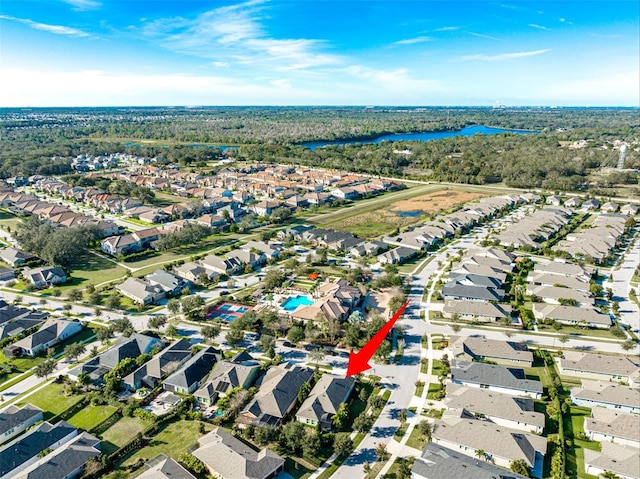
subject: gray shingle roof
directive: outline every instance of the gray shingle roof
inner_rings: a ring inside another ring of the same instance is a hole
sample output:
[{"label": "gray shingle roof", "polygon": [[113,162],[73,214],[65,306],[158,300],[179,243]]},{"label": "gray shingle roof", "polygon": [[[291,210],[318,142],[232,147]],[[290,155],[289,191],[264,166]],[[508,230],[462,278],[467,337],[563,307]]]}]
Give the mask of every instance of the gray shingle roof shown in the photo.
[{"label": "gray shingle roof", "polygon": [[427,443],[420,458],[415,460],[412,470],[415,479],[421,478],[430,479],[525,479],[525,476],[514,473],[498,467],[488,462],[469,457],[457,451],[432,443]]},{"label": "gray shingle roof", "polygon": [[43,411],[39,408],[30,404],[26,404],[23,408],[19,408],[14,405],[10,406],[0,413],[0,436],[3,436],[8,431],[22,424],[35,416],[42,418]]},{"label": "gray shingle roof", "polygon": [[442,295],[445,297],[451,297],[463,299],[467,298],[488,301],[502,301],[504,298],[504,290],[501,289],[487,288],[479,286],[470,286],[454,283],[446,283],[442,289]]},{"label": "gray shingle roof", "polygon": [[307,398],[302,404],[297,414],[298,417],[308,418],[313,420],[320,421],[327,417],[332,417],[337,411],[341,403],[346,402],[347,398],[353,387],[354,381],[353,377],[342,378],[328,374],[324,374],[318,381]]},{"label": "gray shingle roof", "polygon": [[[145,465],[149,468],[145,472],[138,477],[138,479],[196,479],[195,477],[174,460],[161,454],[160,458],[161,460],[157,463],[158,456],[150,461]],[[161,459],[163,455],[165,457]]]},{"label": "gray shingle roof", "polygon": [[169,384],[179,388],[190,389],[193,384],[202,380],[209,372],[214,365],[221,357],[219,351],[212,347],[207,347],[200,351],[190,359],[178,370],[169,376],[163,383]]},{"label": "gray shingle roof", "polygon": [[522,391],[522,393],[530,392],[543,393],[543,388],[542,383],[538,381],[526,379],[526,374],[522,368],[506,367],[483,363],[462,361],[454,361],[452,372],[452,381],[486,385],[511,389]]}]

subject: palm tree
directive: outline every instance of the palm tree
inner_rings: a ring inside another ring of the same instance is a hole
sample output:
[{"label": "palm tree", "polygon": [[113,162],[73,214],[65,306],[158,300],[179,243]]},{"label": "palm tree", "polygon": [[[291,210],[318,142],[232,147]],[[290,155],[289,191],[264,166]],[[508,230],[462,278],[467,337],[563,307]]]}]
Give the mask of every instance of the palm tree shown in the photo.
[{"label": "palm tree", "polygon": [[606,471],[601,474],[601,476],[602,478],[607,479],[622,479],[618,475],[610,471]]},{"label": "palm tree", "polygon": [[369,462],[365,462],[363,465],[363,471],[367,478],[368,478],[370,474],[372,471],[372,467],[370,463]]},{"label": "palm tree", "polygon": [[315,361],[316,367],[317,370],[319,367],[319,362],[325,358],[325,353],[324,349],[320,348],[316,348],[309,352],[309,356],[311,360]]},{"label": "palm tree", "polygon": [[482,449],[478,449],[476,450],[475,451],[475,456],[479,459],[487,460],[487,453]]}]

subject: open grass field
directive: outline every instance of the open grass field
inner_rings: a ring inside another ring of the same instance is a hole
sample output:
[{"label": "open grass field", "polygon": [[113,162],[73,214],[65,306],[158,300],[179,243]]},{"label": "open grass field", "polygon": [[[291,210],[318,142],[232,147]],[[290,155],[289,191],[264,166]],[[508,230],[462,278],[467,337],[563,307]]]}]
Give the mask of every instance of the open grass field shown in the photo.
[{"label": "open grass field", "polygon": [[20,218],[13,214],[5,210],[0,210],[0,227],[5,230],[13,232],[17,229],[17,225],[22,222]]},{"label": "open grass field", "polygon": [[114,451],[118,448],[121,447],[134,438],[138,433],[143,431],[148,426],[143,420],[136,417],[124,417],[114,424],[102,434],[102,450],[106,452],[107,454]]},{"label": "open grass field", "polygon": [[[371,238],[390,233],[396,229],[406,227],[424,221],[428,216],[441,211],[445,211],[457,206],[487,195],[477,192],[471,192],[455,189],[433,191],[434,187],[430,191],[425,189],[429,186],[418,187],[402,191],[416,194],[402,197],[393,197],[386,195],[380,198],[359,202],[347,212],[351,215],[342,215],[337,219],[333,216],[327,215],[322,217],[321,223],[336,230],[349,232],[359,237]],[[367,206],[373,204],[373,208],[368,211]],[[385,202],[381,201],[374,203],[375,200],[390,200]],[[325,221],[328,216],[329,222]]]},{"label": "open grass field", "polygon": [[[197,439],[202,436],[199,432],[199,421],[194,421],[181,420],[169,424],[165,427],[155,436],[150,439],[147,446],[126,457],[124,464],[126,465],[131,464],[142,458],[146,461],[162,453],[177,460],[180,454],[187,451],[187,448],[197,442]],[[208,432],[214,427],[210,425],[206,425],[205,431]]]},{"label": "open grass field", "polygon": [[67,423],[84,430],[90,430],[107,419],[115,413],[117,409],[115,407],[107,405],[95,406],[90,405],[68,418]]},{"label": "open grass field", "polygon": [[63,392],[64,385],[55,383],[51,383],[37,392],[31,395],[16,404],[19,406],[29,403],[40,408],[44,411],[44,420],[47,420],[56,415],[57,415],[70,408],[82,399],[82,395],[77,395],[65,396]]}]

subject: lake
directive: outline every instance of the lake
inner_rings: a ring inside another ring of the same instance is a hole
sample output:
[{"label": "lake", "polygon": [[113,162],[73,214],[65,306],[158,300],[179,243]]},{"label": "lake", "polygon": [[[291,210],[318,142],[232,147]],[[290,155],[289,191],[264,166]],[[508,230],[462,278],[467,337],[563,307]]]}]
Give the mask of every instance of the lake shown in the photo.
[{"label": "lake", "polygon": [[477,134],[487,135],[494,134],[498,134],[507,132],[517,134],[537,134],[537,131],[526,130],[506,129],[483,126],[470,126],[460,130],[450,131],[420,132],[422,133],[401,133],[385,135],[369,140],[354,140],[322,141],[300,143],[300,145],[308,148],[312,150],[316,148],[332,145],[346,145],[358,143],[361,144],[373,144],[385,141],[428,141],[458,136],[471,136]]}]

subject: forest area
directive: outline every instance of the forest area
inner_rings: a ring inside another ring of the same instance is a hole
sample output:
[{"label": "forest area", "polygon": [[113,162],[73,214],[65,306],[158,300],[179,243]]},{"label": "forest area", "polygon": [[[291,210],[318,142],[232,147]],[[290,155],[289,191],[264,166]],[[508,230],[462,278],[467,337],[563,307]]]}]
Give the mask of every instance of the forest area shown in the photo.
[{"label": "forest area", "polygon": [[[613,147],[613,140],[630,142],[625,165],[629,169],[640,169],[639,147],[640,123],[637,109],[591,108],[537,108],[507,109],[473,108],[396,108],[204,107],[200,108],[136,108],[0,110],[0,176],[65,174],[70,172],[71,159],[79,154],[127,153],[158,158],[161,163],[177,162],[186,167],[205,167],[209,163],[228,156],[241,161],[281,162],[427,180],[479,184],[501,182],[512,187],[540,187],[562,190],[598,189],[601,194],[616,185],[638,185],[638,173],[631,171],[615,172],[593,179],[592,174],[602,166],[616,166],[618,153]],[[367,140],[386,134],[437,131],[453,131],[474,125],[537,131],[532,135],[505,134],[461,136],[425,142],[385,142],[374,144],[333,145],[311,150],[298,144],[306,141]],[[588,140],[586,148],[570,149],[559,142]],[[237,147],[223,151],[210,145],[232,145]],[[133,144],[136,140],[155,143]]]}]

